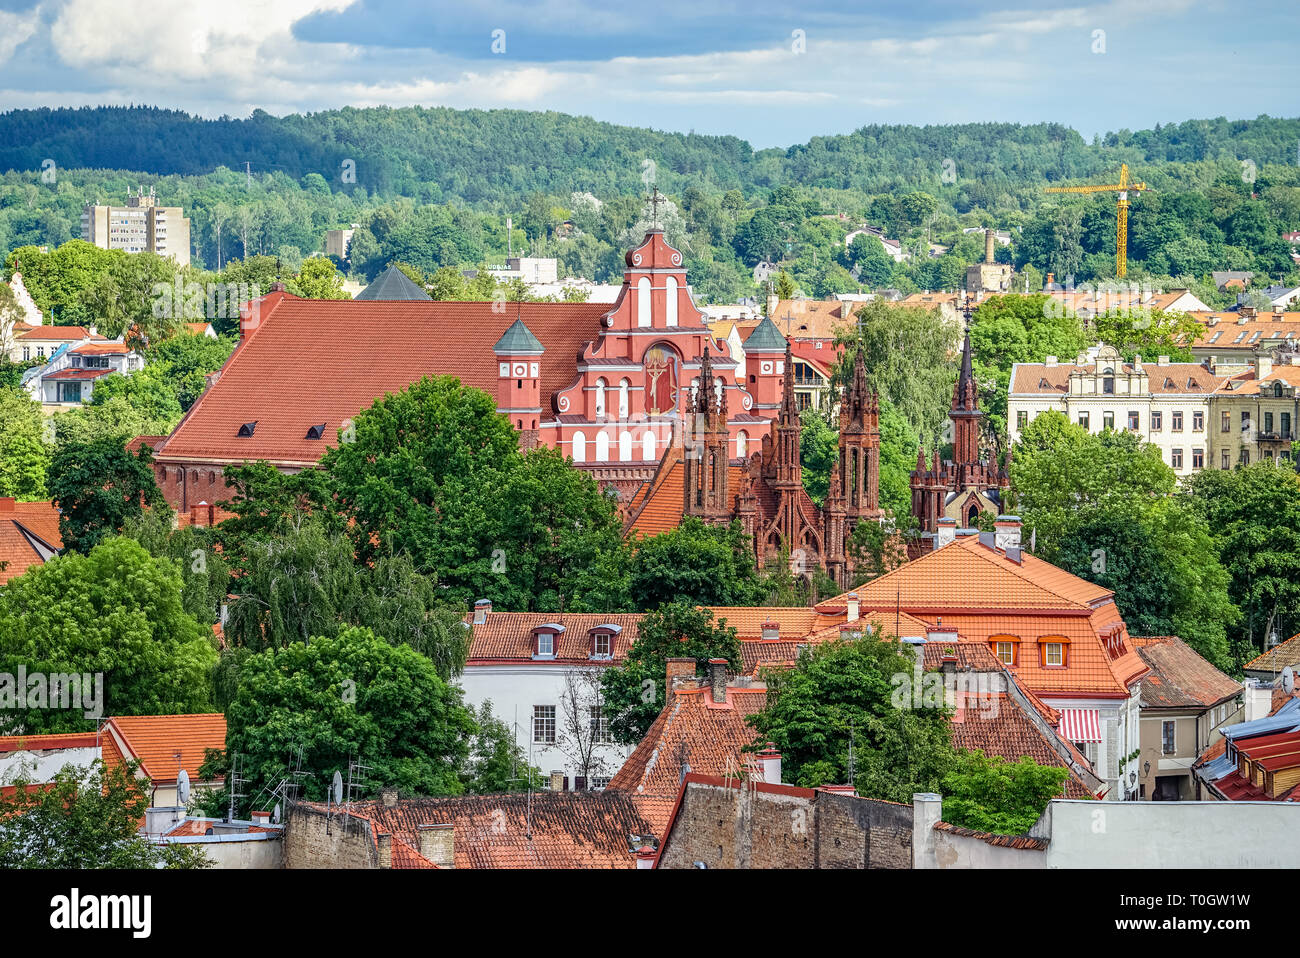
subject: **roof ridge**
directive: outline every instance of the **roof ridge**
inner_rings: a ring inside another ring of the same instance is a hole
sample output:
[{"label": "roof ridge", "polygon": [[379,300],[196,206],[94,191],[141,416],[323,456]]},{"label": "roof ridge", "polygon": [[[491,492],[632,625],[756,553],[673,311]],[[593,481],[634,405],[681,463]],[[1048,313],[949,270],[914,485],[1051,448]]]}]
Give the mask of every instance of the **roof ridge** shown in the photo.
[{"label": "roof ridge", "polygon": [[[1003,559],[1007,565],[997,564],[998,567],[1037,588],[1069,603],[1076,608],[1092,612],[1095,608],[1089,603],[1081,603],[1048,586],[1042,584],[1031,579],[1022,570],[1024,566],[1018,565],[995,550],[990,550],[980,542],[977,536],[958,538],[955,542],[966,546],[965,540],[969,538],[972,548],[967,547],[968,552],[980,555],[988,561],[990,556]],[[1021,555],[1035,560],[1080,581],[1105,590],[1113,601],[1114,592],[1073,574],[1068,571],[1038,558],[1026,552]]]}]

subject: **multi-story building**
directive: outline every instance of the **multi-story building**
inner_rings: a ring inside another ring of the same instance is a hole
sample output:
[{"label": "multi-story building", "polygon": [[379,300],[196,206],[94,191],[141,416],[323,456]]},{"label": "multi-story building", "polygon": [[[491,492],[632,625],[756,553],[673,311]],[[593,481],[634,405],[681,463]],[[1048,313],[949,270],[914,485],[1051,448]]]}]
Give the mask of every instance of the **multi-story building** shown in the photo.
[{"label": "multi-story building", "polygon": [[188,265],[190,261],[190,220],[184,216],[182,207],[159,207],[153,188],[146,194],[139,188],[134,196],[128,196],[126,206],[86,205],[81,216],[81,239],[103,249],[120,249],[130,253],[151,252],[171,258],[180,266]]},{"label": "multi-story building", "polygon": [[1161,355],[1154,364],[1145,362],[1139,356],[1128,364],[1114,347],[1102,344],[1093,355],[1083,353],[1070,364],[1049,355],[1044,363],[1020,363],[1013,365],[1008,398],[1008,429],[1011,442],[1017,442],[1023,429],[1041,412],[1055,410],[1094,434],[1108,428],[1133,432],[1160,448],[1163,460],[1181,477],[1192,474],[1210,464],[1211,398],[1227,378],[1197,363],[1173,363]]},{"label": "multi-story building", "polygon": [[1223,469],[1268,459],[1277,462],[1290,456],[1297,422],[1300,422],[1300,401],[1297,397],[1297,388],[1300,384],[1300,366],[1274,363],[1269,355],[1259,354],[1248,370],[1224,379],[1211,398],[1211,456],[1213,465]]},{"label": "multi-story building", "polygon": [[353,224],[349,229],[332,229],[326,231],[324,246],[325,255],[340,260],[347,260],[351,239],[359,225]]},{"label": "multi-story building", "polygon": [[1199,335],[1188,347],[1198,362],[1208,362],[1224,372],[1244,370],[1251,365],[1256,354],[1266,351],[1294,352],[1300,348],[1300,311],[1277,310],[1259,313],[1252,307],[1242,307],[1234,312],[1220,312],[1188,313],[1202,325]]}]

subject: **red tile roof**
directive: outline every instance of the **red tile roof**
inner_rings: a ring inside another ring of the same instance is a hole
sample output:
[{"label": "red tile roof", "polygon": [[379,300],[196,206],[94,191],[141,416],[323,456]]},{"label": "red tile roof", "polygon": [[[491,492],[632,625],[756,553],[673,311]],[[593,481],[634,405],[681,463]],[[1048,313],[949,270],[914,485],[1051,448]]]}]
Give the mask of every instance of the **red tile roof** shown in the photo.
[{"label": "red tile roof", "polygon": [[[257,323],[233,352],[215,384],[199,399],[158,452],[163,459],[235,461],[265,459],[275,463],[315,463],[335,440],[340,425],[386,394],[398,392],[427,375],[456,375],[465,384],[496,394],[498,368],[493,346],[517,317],[521,318],[546,349],[541,365],[541,391],[546,404],[555,392],[572,384],[577,357],[584,344],[599,337],[601,317],[611,308],[609,304],[549,303],[514,303],[506,313],[494,311],[494,303],[331,300],[301,299],[280,291],[263,297]],[[305,439],[308,428],[325,422],[325,441]],[[241,423],[258,422],[253,437],[238,438]]]},{"label": "red tile roof", "polygon": [[1242,667],[1246,670],[1255,671],[1279,672],[1288,665],[1294,668],[1300,668],[1300,632],[1288,639],[1258,655]]},{"label": "red tile roof", "polygon": [[[635,864],[628,835],[649,835],[653,830],[624,793],[607,791],[557,792],[403,799],[388,807],[379,802],[353,803],[352,813],[373,823],[374,831],[391,833],[393,868],[433,866],[419,851],[419,825],[448,824],[453,826],[455,868],[518,868],[589,869],[633,868]],[[325,805],[310,803],[315,808],[324,812]]]},{"label": "red tile roof", "polygon": [[92,380],[113,374],[117,371],[109,368],[89,369],[68,367],[41,377],[47,381],[83,381]]},{"label": "red tile roof", "polygon": [[69,352],[80,355],[124,355],[130,352],[130,348],[123,343],[105,342],[107,343],[92,342],[74,348]]},{"label": "red tile roof", "polygon": [[178,770],[184,767],[192,781],[199,781],[198,772],[205,759],[206,749],[225,749],[226,719],[221,712],[187,715],[116,716],[108,720],[104,727],[104,735],[113,734],[114,741],[120,743],[125,759],[140,759],[142,771],[156,783],[176,781]]},{"label": "red tile roof", "polygon": [[51,501],[19,503],[10,498],[0,498],[0,586],[29,569],[45,561],[38,546],[59,551],[63,545],[59,531],[59,513]]},{"label": "red tile roof", "polygon": [[95,748],[99,743],[98,733],[92,732],[6,736],[0,737],[0,754],[22,751],[58,750],[80,748]]},{"label": "red tile roof", "polygon": [[1146,709],[1208,709],[1242,692],[1242,685],[1220,671],[1174,635],[1154,637],[1133,637],[1139,654],[1151,671],[1141,682],[1141,708]]},{"label": "red tile roof", "polygon": [[591,658],[591,630],[607,625],[613,625],[622,629],[614,635],[611,645],[612,659],[599,660],[599,664],[618,664],[624,659],[630,646],[637,639],[641,614],[578,614],[493,612],[486,613],[484,624],[472,625],[472,636],[467,665],[489,664],[493,662],[533,660],[534,648],[533,630],[541,626],[558,623],[565,629],[555,637],[555,662],[562,664],[595,664]]},{"label": "red tile roof", "polygon": [[106,341],[106,337],[98,334],[92,335],[88,328],[80,326],[67,326],[39,325],[31,327],[25,332],[15,336],[15,339],[72,341],[90,338],[93,341]]}]

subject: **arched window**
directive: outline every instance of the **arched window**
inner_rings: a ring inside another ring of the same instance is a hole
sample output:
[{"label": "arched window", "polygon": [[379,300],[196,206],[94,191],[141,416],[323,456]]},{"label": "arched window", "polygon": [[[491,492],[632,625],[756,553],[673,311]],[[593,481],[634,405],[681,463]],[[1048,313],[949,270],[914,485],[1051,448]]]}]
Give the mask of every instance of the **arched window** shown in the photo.
[{"label": "arched window", "polygon": [[651,318],[651,283],[649,277],[642,277],[637,283],[637,326],[642,327],[648,327],[652,325]]},{"label": "arched window", "polygon": [[586,439],[583,432],[578,431],[573,434],[571,442],[571,456],[574,462],[584,462],[586,455]]},{"label": "arched window", "polygon": [[619,437],[619,461],[630,461],[632,458],[632,447],[633,443],[631,433],[627,431],[623,431]]},{"label": "arched window", "polygon": [[742,430],[737,434],[736,441],[736,454],[738,458],[745,458],[747,454],[748,437],[746,431]]},{"label": "arched window", "polygon": [[666,325],[670,327],[678,326],[678,287],[677,280],[671,276],[666,279],[665,289],[666,299]]},{"label": "arched window", "polygon": [[656,454],[656,439],[653,431],[647,431],[644,435],[642,441],[644,461],[655,461],[657,457]]},{"label": "arched window", "polygon": [[598,418],[604,418],[606,410],[606,395],[607,383],[603,377],[597,380],[595,386],[595,416]]},{"label": "arched window", "polygon": [[596,435],[595,442],[595,461],[600,462],[608,461],[609,455],[610,439],[607,433],[602,431]]},{"label": "arched window", "polygon": [[620,420],[626,419],[629,414],[629,403],[630,383],[627,378],[621,378],[619,385],[619,405],[618,412]]}]

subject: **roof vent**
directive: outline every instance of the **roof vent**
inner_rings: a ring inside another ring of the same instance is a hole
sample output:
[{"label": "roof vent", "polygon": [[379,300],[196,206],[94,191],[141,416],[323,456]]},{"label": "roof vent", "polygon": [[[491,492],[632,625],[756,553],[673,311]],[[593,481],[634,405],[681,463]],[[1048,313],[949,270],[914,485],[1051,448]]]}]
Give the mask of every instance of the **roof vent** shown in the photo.
[{"label": "roof vent", "polygon": [[314,425],[308,428],[305,438],[309,440],[317,440],[322,439],[327,425],[324,423],[318,425]]},{"label": "roof vent", "polygon": [[237,435],[239,437],[253,437],[258,421],[253,421],[242,424],[239,428]]}]

